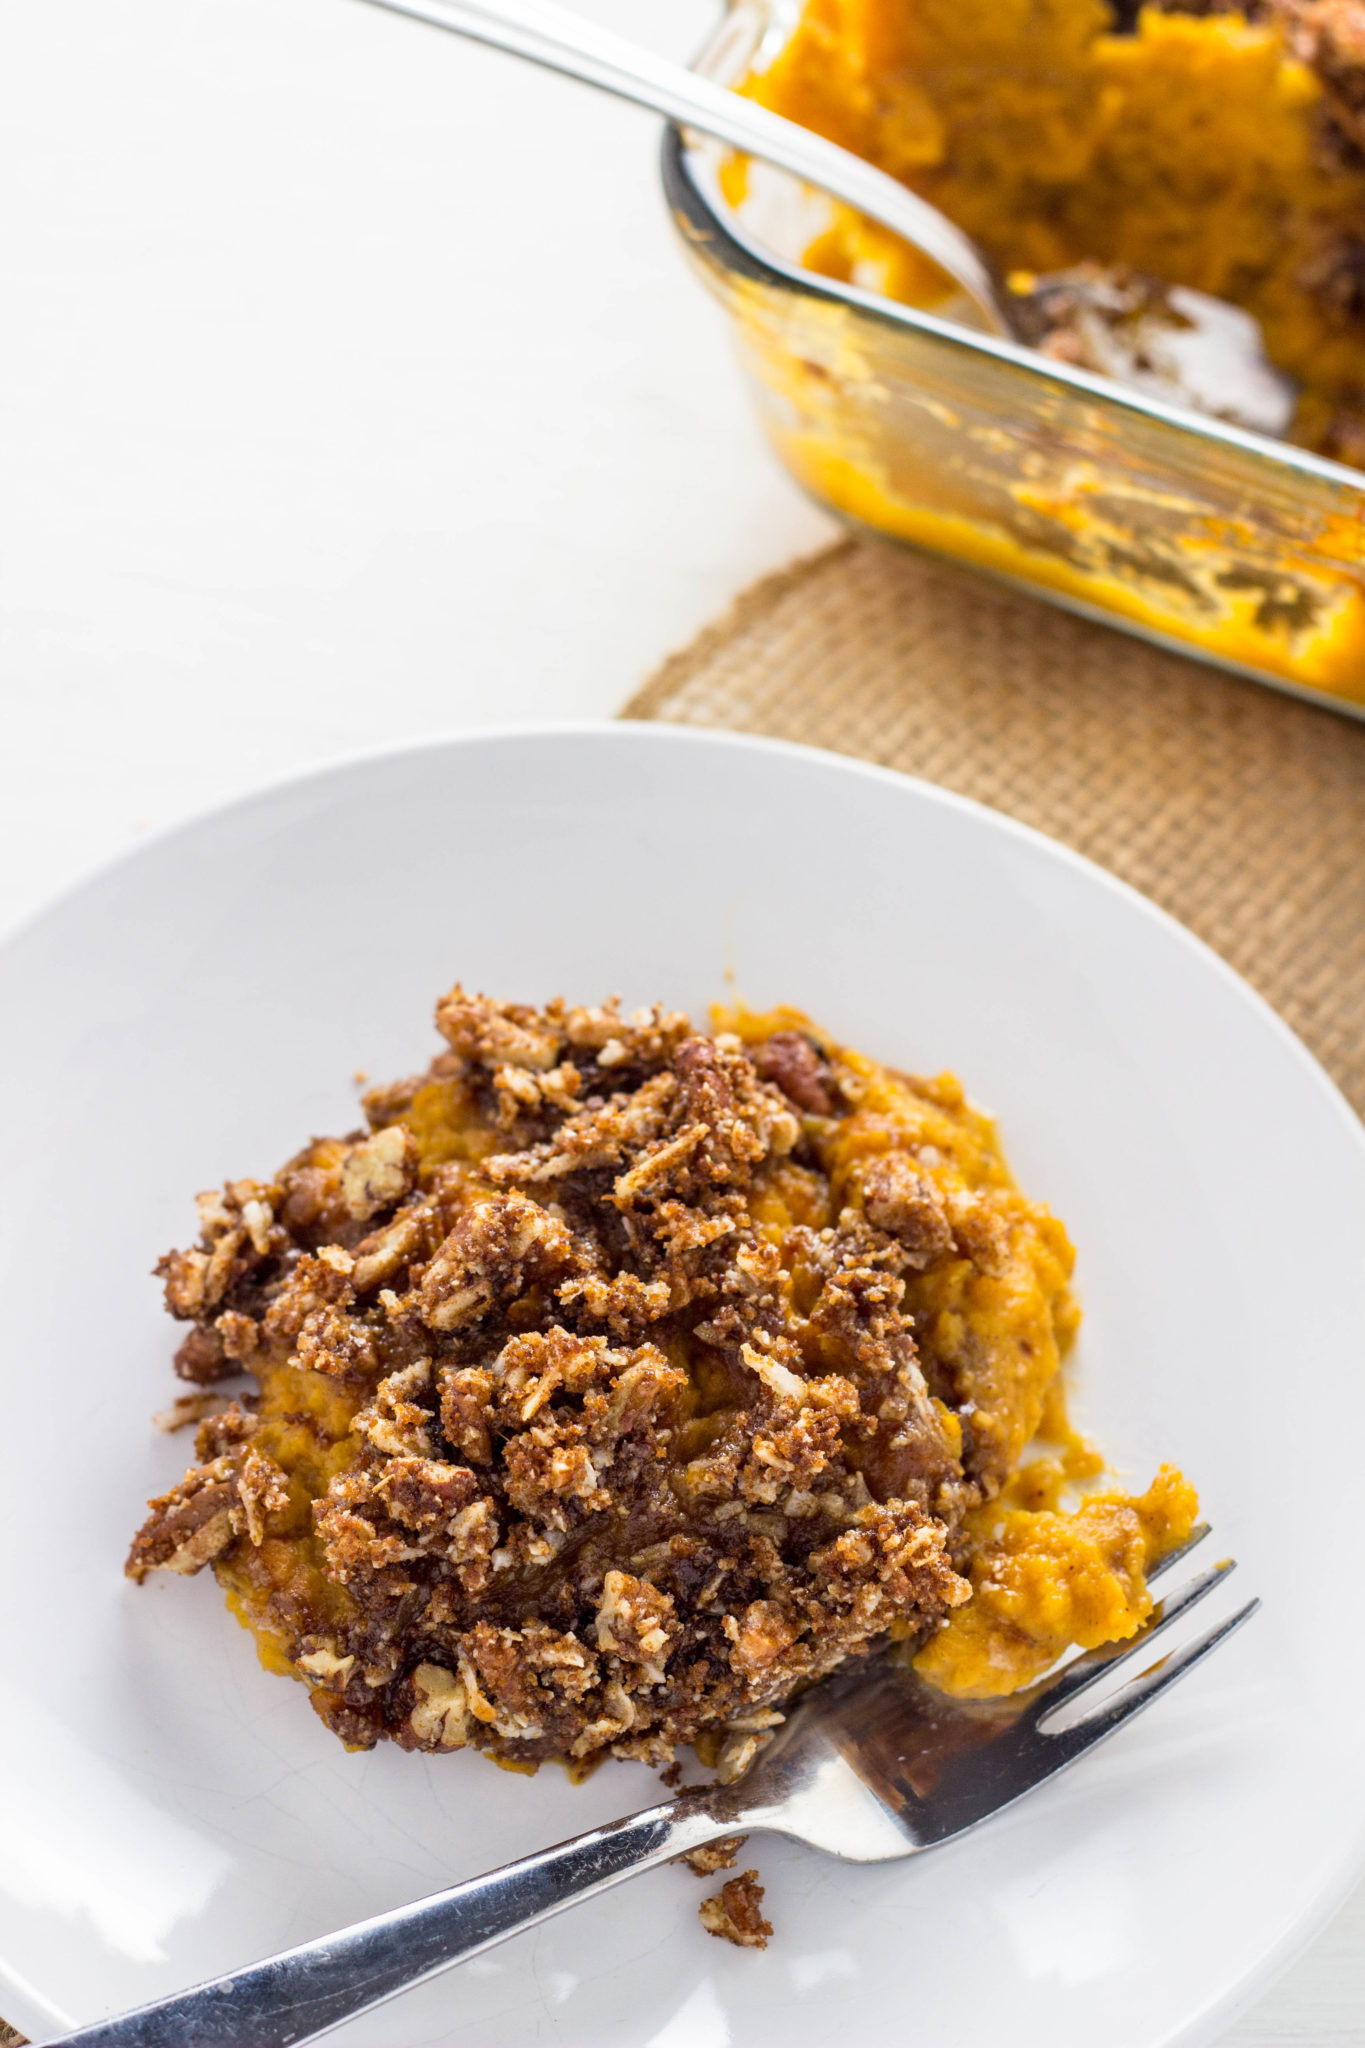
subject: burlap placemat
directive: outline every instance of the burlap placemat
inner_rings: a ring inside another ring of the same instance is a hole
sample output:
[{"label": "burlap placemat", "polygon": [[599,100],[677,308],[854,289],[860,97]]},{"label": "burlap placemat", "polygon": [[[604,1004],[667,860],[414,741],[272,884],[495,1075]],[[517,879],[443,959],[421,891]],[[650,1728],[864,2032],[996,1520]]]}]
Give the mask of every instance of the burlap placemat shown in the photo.
[{"label": "burlap placemat", "polygon": [[1149,895],[1219,951],[1281,1012],[1365,1116],[1365,727],[1079,620],[986,580],[878,543],[848,540],[759,583],[661,670],[625,708],[623,716],[746,730],[833,749],[909,772],[991,805],[1073,846]]}]

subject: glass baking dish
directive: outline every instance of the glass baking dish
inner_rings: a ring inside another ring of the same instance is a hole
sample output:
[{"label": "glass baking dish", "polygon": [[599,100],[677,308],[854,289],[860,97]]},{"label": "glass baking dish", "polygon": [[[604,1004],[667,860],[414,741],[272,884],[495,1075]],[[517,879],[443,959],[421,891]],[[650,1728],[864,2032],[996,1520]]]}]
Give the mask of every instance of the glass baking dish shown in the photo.
[{"label": "glass baking dish", "polygon": [[[729,314],[765,431],[788,470],[816,499],[850,523],[982,569],[1058,604],[1241,674],[1365,718],[1365,473],[1123,389],[1103,379],[799,267],[824,202],[781,173],[764,171],[754,200],[736,211],[722,195],[723,153],[715,144],[667,131],[663,173],[669,205],[692,259]],[[781,0],[736,0],[697,66],[728,85],[768,59],[795,21]]]}]

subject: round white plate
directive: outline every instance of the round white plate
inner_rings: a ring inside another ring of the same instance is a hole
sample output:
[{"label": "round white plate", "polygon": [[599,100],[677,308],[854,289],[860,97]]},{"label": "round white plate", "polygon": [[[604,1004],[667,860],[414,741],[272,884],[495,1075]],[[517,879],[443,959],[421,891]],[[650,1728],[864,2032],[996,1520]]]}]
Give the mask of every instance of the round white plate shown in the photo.
[{"label": "round white plate", "polygon": [[264,1674],[209,1578],[130,1586],[120,1565],[145,1497],[180,1473],[190,1448],[149,1425],[174,1390],[153,1259],[193,1233],[191,1194],[226,1177],[270,1170],[306,1136],[356,1122],[354,1070],[397,1076],[430,1057],[432,999],[454,979],[514,998],[661,998],[699,1015],[731,986],[753,1004],[798,1003],[857,1046],[919,1071],[951,1066],[999,1117],[1021,1182],[1065,1217],[1080,1248],[1082,1417],[1137,1484],[1165,1457],[1184,1464],[1240,1573],[1224,1599],[1260,1592],[1263,1614],[1175,1693],[1065,1778],[962,1842],[902,1866],[858,1870],[766,1840],[752,1845],[778,1934],[766,1955],[731,1950],[698,1925],[699,1881],[671,1867],[561,1919],[342,2030],[351,2047],[816,2048],[846,2029],[946,2048],[1143,2048],[1209,2041],[1320,1924],[1362,1865],[1365,1765],[1358,1730],[1365,1638],[1358,1626],[1359,1452],[1365,1428],[1365,1133],[1289,1032],[1210,954],[1138,897],[1049,842],[938,790],[815,752],[655,728],[609,727],[473,738],[359,761],[264,793],[157,842],[83,887],[0,950],[3,1369],[0,1739],[0,2011],[38,2040],[471,1874],[658,1796],[643,1768],[612,1765],[576,1790],[553,1768],[528,1781],[471,1756],[347,1755],[288,1683]]}]

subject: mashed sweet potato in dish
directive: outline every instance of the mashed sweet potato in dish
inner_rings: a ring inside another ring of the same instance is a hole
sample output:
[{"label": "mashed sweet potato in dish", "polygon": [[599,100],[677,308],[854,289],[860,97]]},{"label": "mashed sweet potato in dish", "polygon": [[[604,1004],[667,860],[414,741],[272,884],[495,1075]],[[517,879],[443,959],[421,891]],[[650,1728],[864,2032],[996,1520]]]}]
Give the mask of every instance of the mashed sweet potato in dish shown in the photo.
[{"label": "mashed sweet potato in dish", "polygon": [[1064,1427],[1058,1368],[1077,1321],[1064,1228],[1014,1186],[992,1126],[950,1077],[912,1078],[837,1044],[797,1013],[718,1012],[708,1034],[675,1012],[503,1004],[454,988],[436,1007],[445,1048],[426,1073],[367,1094],[368,1130],[312,1141],[275,1174],[200,1196],[200,1240],[160,1262],[170,1312],[190,1326],[175,1363],[201,1389],[242,1374],[255,1384],[230,1402],[205,1390],[178,1405],[199,1419],[198,1462],[152,1509],[132,1546],[128,1572],[213,1570],[268,1666],[306,1682],[314,1709],[349,1746],[484,1750],[515,1766],[559,1757],[583,1769],[608,1753],[666,1765],[682,1743],[732,1775],[749,1760],[794,1692],[847,1661],[895,1644],[945,1691],[981,1696],[1027,1683],[1069,1646],[1130,1635],[1150,1610],[1146,1568],[1190,1531],[1196,1501],[1169,1469],[1138,1500],[1107,1492],[1063,1506],[1099,1463]]},{"label": "mashed sweet potato in dish", "polygon": [[[1197,0],[1142,7],[1103,0],[807,0],[797,27],[773,62],[744,87],[764,103],[871,160],[928,198],[975,238],[1022,290],[1037,276],[1091,264],[1234,301],[1258,320],[1270,358],[1302,389],[1292,438],[1358,466],[1365,466],[1365,0],[1249,0],[1245,11]],[[813,269],[928,304],[935,283],[895,240],[841,208],[806,258]],[[1064,328],[1041,344],[1065,357],[1076,337]]]}]

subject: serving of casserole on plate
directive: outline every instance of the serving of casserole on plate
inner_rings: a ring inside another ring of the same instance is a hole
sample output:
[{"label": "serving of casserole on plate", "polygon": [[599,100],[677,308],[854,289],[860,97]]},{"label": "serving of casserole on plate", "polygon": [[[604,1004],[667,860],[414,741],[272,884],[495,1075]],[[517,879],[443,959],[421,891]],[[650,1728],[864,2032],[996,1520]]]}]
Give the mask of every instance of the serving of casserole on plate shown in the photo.
[{"label": "serving of casserole on plate", "polygon": [[1144,1573],[1191,1534],[1194,1491],[1168,1468],[1140,1500],[1102,1493],[1065,1515],[1060,1495],[1102,1467],[1066,1426],[1057,1373],[1077,1322],[1064,1229],[1014,1188],[995,1133],[950,1075],[915,1080],[832,1042],[797,1012],[720,1012],[714,1034],[661,1007],[502,1004],[454,986],[436,1007],[445,1049],[425,1072],[366,1094],[370,1130],[312,1141],[269,1180],[237,1179],[200,1195],[200,1242],[161,1261],[168,1308],[191,1327],[176,1356],[182,1377],[207,1387],[248,1373],[257,1386],[233,1401],[184,1397],[201,1461],[152,1506],[127,1560],[130,1577],[213,1568],[268,1666],[305,1681],[321,1718],[352,1748],[482,1749],[524,1769],[558,1758],[586,1770],[609,1754],[675,1769],[680,1742],[736,1776],[780,1723],[789,1697],[851,1660],[895,1644],[934,1685],[963,1698],[1007,1693],[1039,1677],[1061,1652],[1132,1635],[1152,1610]]}]

